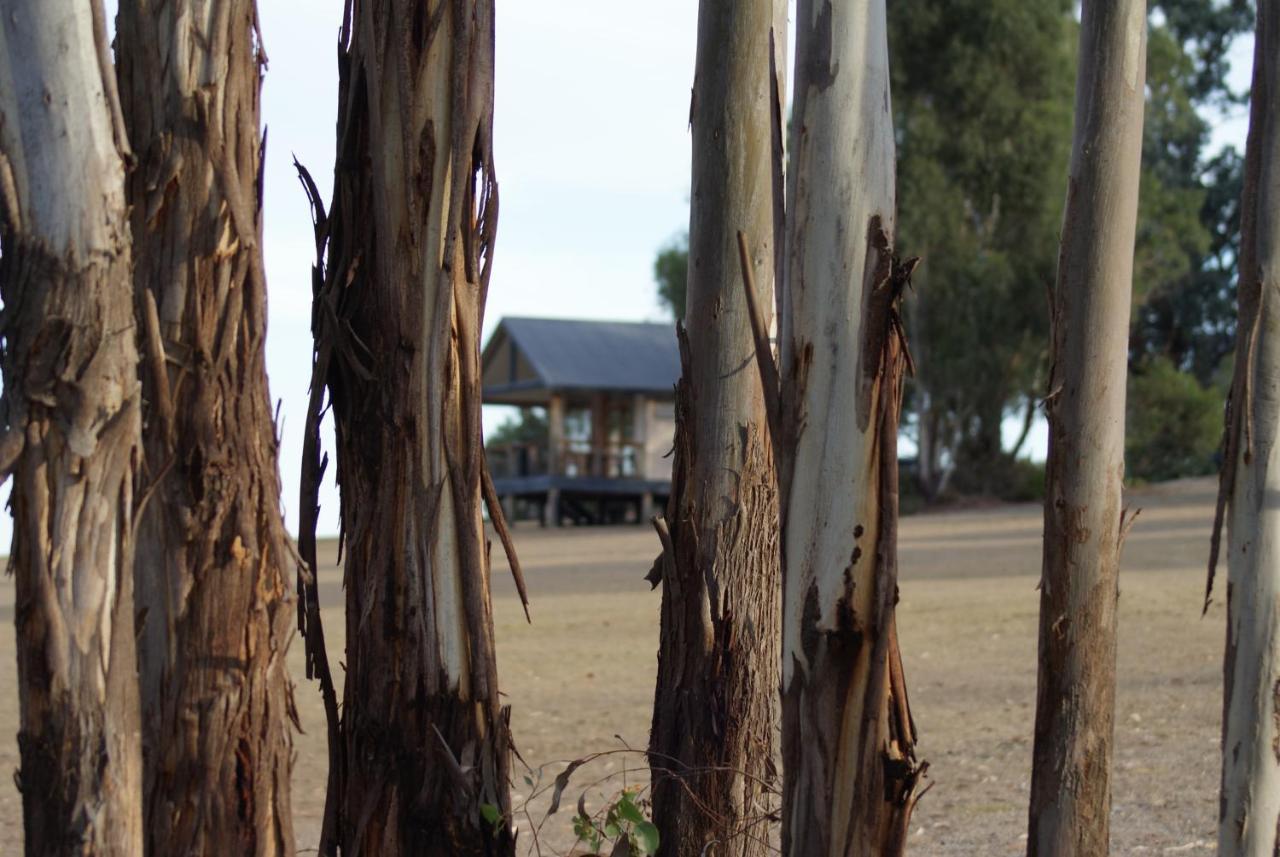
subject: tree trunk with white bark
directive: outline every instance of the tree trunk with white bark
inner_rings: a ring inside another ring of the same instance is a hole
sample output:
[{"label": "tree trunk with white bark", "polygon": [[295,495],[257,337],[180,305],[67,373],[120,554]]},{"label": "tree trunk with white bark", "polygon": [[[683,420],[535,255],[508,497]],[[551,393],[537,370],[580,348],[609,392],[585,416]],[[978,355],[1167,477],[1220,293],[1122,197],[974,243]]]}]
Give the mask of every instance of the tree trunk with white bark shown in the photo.
[{"label": "tree trunk with white bark", "polygon": [[781,198],[781,114],[779,70],[784,67],[786,8],[782,0],[701,0],[692,109],[693,157],[687,310],[681,331],[683,371],[678,390],[673,489],[666,517],[660,573],[663,587],[659,667],[650,749],[654,819],[660,831],[662,855],[765,855],[769,847],[763,821],[772,811],[768,790],[775,777],[774,744],[780,602],[777,489],[761,377],[755,366],[752,318],[743,285],[737,234],[742,231],[749,245],[755,307],[771,317]]},{"label": "tree trunk with white bark", "polygon": [[897,594],[897,436],[904,370],[909,362],[898,304],[913,263],[898,265],[893,255],[895,163],[884,0],[801,0],[796,14],[797,50],[788,183],[786,274],[781,323],[781,407],[776,429],[783,517],[783,851],[789,855],[900,855],[926,766],[915,759],[915,740],[893,618]]},{"label": "tree trunk with white bark", "polygon": [[1114,712],[1118,571],[1123,534],[1122,497],[1127,350],[1143,122],[1147,9],[1144,0],[1085,1],[1082,14],[1073,147],[1057,277],[1052,300],[1051,368],[1046,406],[1050,437],[1046,474],[1045,522],[1040,605],[1038,682],[1028,847],[1030,857],[1107,854],[1109,845],[1110,775]]},{"label": "tree trunk with white bark", "polygon": [[1229,413],[1226,461],[1219,503],[1229,502],[1228,586],[1228,621],[1224,674],[1225,688],[1219,846],[1221,857],[1271,857],[1280,852],[1280,511],[1274,500],[1280,493],[1280,310],[1280,2],[1258,0],[1250,127],[1246,150],[1239,271],[1239,338]]},{"label": "tree trunk with white bark", "polygon": [[276,437],[265,369],[266,290],[262,264],[262,144],[258,121],[262,55],[253,0],[122,0],[116,43],[123,114],[138,157],[128,183],[135,266],[135,307],[144,348],[145,466],[153,493],[139,520],[135,567],[144,752],[146,845],[148,855],[237,854],[272,857],[294,854],[290,801],[292,699],[284,658],[293,622],[291,580],[296,561],[281,515]]},{"label": "tree trunk with white bark", "polygon": [[139,453],[140,414],[124,174],[128,146],[121,122],[101,9],[96,4],[66,0],[11,0],[0,15],[0,293],[3,304],[3,435],[0,439],[0,472],[13,473],[11,565],[16,581],[20,772],[26,854],[36,857],[91,854],[101,857],[135,857],[142,852],[141,766],[132,587],[135,469]]},{"label": "tree trunk with white bark", "polygon": [[[303,485],[313,488],[323,464],[316,441],[322,386],[332,398],[345,545],[346,685],[321,852],[371,856],[511,854],[510,824],[490,825],[481,814],[486,804],[509,821],[509,713],[499,700],[489,588],[489,556],[481,515],[484,468],[481,432],[480,336],[497,220],[497,188],[492,157],[493,63],[493,0],[348,0],[340,40],[338,145],[332,208],[327,217],[317,208],[318,235],[329,244],[313,314],[316,350]],[[314,524],[314,490],[303,500],[303,516]],[[304,559],[315,541],[303,528]]]}]

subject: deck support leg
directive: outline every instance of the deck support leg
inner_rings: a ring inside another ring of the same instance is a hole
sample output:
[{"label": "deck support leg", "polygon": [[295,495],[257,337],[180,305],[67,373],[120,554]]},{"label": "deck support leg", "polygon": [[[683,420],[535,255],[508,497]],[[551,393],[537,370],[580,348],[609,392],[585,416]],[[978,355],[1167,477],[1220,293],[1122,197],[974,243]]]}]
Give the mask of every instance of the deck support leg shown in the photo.
[{"label": "deck support leg", "polygon": [[543,525],[549,527],[560,527],[559,503],[560,495],[559,489],[555,488],[548,489],[543,516]]},{"label": "deck support leg", "polygon": [[645,492],[641,494],[639,506],[639,523],[646,526],[655,513],[654,500],[652,492]]}]

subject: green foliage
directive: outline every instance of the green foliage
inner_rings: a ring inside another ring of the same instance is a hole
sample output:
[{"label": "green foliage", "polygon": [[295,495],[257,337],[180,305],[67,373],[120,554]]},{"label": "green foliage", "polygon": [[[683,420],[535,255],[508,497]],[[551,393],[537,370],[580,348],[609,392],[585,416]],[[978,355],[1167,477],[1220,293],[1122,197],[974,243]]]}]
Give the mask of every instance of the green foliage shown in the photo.
[{"label": "green foliage", "polygon": [[1168,358],[1177,368],[1193,372],[1203,385],[1210,382],[1222,360],[1232,351],[1235,329],[1234,284],[1239,238],[1239,201],[1242,184],[1242,158],[1230,147],[1206,161],[1203,156],[1211,128],[1201,112],[1212,107],[1239,103],[1242,96],[1228,89],[1226,53],[1234,36],[1250,27],[1253,13],[1245,2],[1210,3],[1199,0],[1155,3],[1163,24],[1150,29],[1148,54],[1148,105],[1145,123],[1140,218],[1135,267],[1136,308],[1130,358],[1136,364],[1157,357]]},{"label": "green foliage", "polygon": [[588,815],[581,806],[573,821],[573,829],[578,841],[584,843],[594,852],[599,852],[604,842],[618,843],[625,840],[630,854],[639,857],[650,857],[658,852],[660,838],[658,829],[645,815],[637,801],[638,791],[623,790],[615,802],[607,807],[602,819]]},{"label": "green foliage", "polygon": [[[1239,237],[1239,202],[1242,185],[1242,159],[1236,150],[1228,148],[1208,163],[1205,170],[1206,182],[1199,214],[1199,225],[1192,231],[1208,233],[1207,252],[1191,256],[1189,270],[1150,286],[1144,302],[1136,307],[1130,357],[1135,363],[1153,357],[1165,357],[1179,368],[1191,372],[1203,384],[1209,384],[1234,348],[1236,319],[1234,280]],[[1141,264],[1134,273],[1141,277]]]},{"label": "green foliage", "polygon": [[491,833],[495,838],[500,834],[502,829],[504,820],[500,809],[495,805],[487,803],[483,803],[480,807],[481,816],[491,829]]},{"label": "green foliage", "polygon": [[[894,105],[899,143],[899,253],[925,257],[906,311],[920,372],[908,393],[907,425],[929,428],[933,460],[921,472],[943,473],[943,460],[955,462],[954,488],[1004,496],[1010,477],[999,426],[1019,403],[1044,394],[1047,330],[1044,295],[1053,281],[1070,135],[1077,27],[1071,3],[1060,0],[902,0],[889,6]],[[1234,330],[1233,281],[1238,232],[1239,156],[1229,151],[1205,162],[1210,129],[1200,111],[1241,100],[1226,84],[1227,52],[1235,36],[1249,27],[1253,15],[1245,0],[1153,2],[1149,32],[1148,91],[1134,279],[1134,358],[1165,355],[1207,383],[1232,345]]]},{"label": "green foliage", "polygon": [[1076,26],[1069,1],[1058,0],[902,0],[889,5],[892,88],[899,153],[898,253],[924,257],[906,313],[919,371],[910,388],[908,421],[919,427],[926,420],[932,428],[934,459],[924,472],[942,473],[941,460],[954,460],[961,482],[986,495],[1000,492],[1001,426],[1010,408],[1042,387],[1048,334],[1046,295],[1054,276],[1071,132]]},{"label": "green foliage", "polygon": [[1203,387],[1193,375],[1179,370],[1167,359],[1155,358],[1136,368],[1129,378],[1126,437],[1126,470],[1129,478],[1155,481],[1213,473],[1216,468],[1215,457],[1222,432],[1224,399],[1221,389]]},{"label": "green foliage", "polygon": [[990,461],[987,468],[979,477],[970,470],[958,470],[953,480],[952,491],[962,496],[982,496],[1009,502],[1029,502],[1043,499],[1045,488],[1045,465],[1041,462],[1034,462],[1026,458],[1017,458],[1007,453],[1001,453]]},{"label": "green foliage", "polygon": [[1192,72],[1187,77],[1187,87],[1197,103],[1219,106],[1244,103],[1247,99],[1243,93],[1232,92],[1227,85],[1228,64],[1227,55],[1235,36],[1252,29],[1254,21],[1254,4],[1248,0],[1156,0],[1150,5],[1163,16],[1164,27],[1187,52],[1192,57]]},{"label": "green foliage", "polygon": [[685,314],[688,267],[688,235],[685,233],[670,241],[660,249],[654,263],[653,271],[660,301],[678,321],[683,319]]}]

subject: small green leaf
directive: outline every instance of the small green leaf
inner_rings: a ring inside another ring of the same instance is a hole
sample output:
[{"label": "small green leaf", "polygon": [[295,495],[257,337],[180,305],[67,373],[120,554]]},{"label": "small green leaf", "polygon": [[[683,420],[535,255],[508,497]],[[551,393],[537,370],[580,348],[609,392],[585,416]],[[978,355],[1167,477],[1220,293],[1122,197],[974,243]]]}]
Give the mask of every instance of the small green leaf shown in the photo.
[{"label": "small green leaf", "polygon": [[502,814],[498,807],[492,804],[484,803],[480,807],[480,812],[483,818],[490,826],[496,835],[501,828],[502,822]]},{"label": "small green leaf", "polygon": [[636,823],[634,834],[636,843],[642,854],[648,857],[657,853],[660,841],[659,832],[654,824],[646,820]]},{"label": "small green leaf", "polygon": [[621,831],[618,825],[614,822],[610,821],[604,826],[604,835],[611,839],[615,839],[620,835]]},{"label": "small green leaf", "polygon": [[618,815],[621,819],[638,825],[646,820],[640,809],[632,802],[630,793],[624,791],[616,806]]}]

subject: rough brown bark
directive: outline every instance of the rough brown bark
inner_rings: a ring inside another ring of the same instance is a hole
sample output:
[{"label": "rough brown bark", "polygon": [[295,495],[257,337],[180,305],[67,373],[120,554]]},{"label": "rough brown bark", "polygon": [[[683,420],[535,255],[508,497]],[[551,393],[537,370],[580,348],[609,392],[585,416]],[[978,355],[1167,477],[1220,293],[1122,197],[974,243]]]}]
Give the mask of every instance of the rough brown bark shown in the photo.
[{"label": "rough brown bark", "polygon": [[[327,387],[334,414],[344,539],[347,632],[346,681],[339,739],[341,759],[331,785],[324,849],[371,856],[510,854],[513,842],[507,825],[495,832],[481,817],[485,803],[508,816],[509,712],[499,702],[489,589],[488,551],[481,518],[483,460],[480,421],[479,340],[497,216],[497,189],[492,162],[493,10],[492,0],[369,0],[348,4],[340,41],[338,147],[332,210],[316,220],[329,249],[315,304],[315,385]],[[314,447],[303,467],[307,485],[323,465]]]},{"label": "rough brown bark", "polygon": [[1225,442],[1224,463],[1210,561],[1210,593],[1223,519],[1229,520],[1226,650],[1224,664],[1223,750],[1218,850],[1220,857],[1271,857],[1280,851],[1280,559],[1280,511],[1273,500],[1280,488],[1280,467],[1276,460],[1280,435],[1280,295],[1280,136],[1280,2],[1258,0],[1249,134],[1246,148],[1239,262],[1239,331]]},{"label": "rough brown bark", "polygon": [[3,423],[0,470],[13,475],[14,534],[10,566],[16,578],[20,772],[26,854],[41,857],[90,854],[106,857],[133,857],[141,852],[141,772],[131,574],[136,464],[140,422],[123,165],[127,149],[123,128],[114,120],[115,89],[107,54],[101,10],[72,0],[13,0],[0,16],[0,256],[0,297],[3,301]]},{"label": "rough brown bark", "polygon": [[1050,388],[1045,403],[1050,435],[1046,477],[1045,524],[1040,606],[1039,666],[1028,847],[1028,855],[1106,855],[1109,841],[1110,771],[1114,714],[1116,609],[1122,528],[1122,489],[1127,346],[1144,100],[1146,6],[1143,0],[1083,3],[1074,140],[1057,278],[1053,292]]},{"label": "rough brown bark", "polygon": [[737,232],[743,230],[751,246],[756,305],[772,312],[775,247],[773,153],[780,87],[771,55],[776,44],[785,50],[786,31],[772,32],[776,22],[785,22],[785,2],[702,0],[692,110],[693,162],[688,303],[681,335],[683,375],[677,389],[677,419],[673,487],[666,516],[670,549],[664,552],[659,668],[650,745],[654,820],[660,831],[662,855],[764,855],[768,850],[766,817],[771,813],[779,631],[779,583],[777,491],[760,375],[755,369],[751,320],[741,277]]},{"label": "rough brown bark", "polygon": [[297,562],[281,516],[276,438],[265,368],[266,294],[262,263],[260,93],[262,56],[254,0],[122,0],[118,21],[117,44],[122,109],[137,156],[128,184],[135,263],[135,306],[146,357],[143,368],[145,468],[153,495],[140,516],[135,564],[143,731],[146,852],[155,855],[202,854],[291,855],[294,851],[290,801],[292,698],[284,659],[293,617],[289,581]]},{"label": "rough brown bark", "polygon": [[892,251],[894,220],[894,152],[884,0],[800,0],[796,15],[797,54],[788,182],[786,276],[780,334],[781,377],[780,416],[776,421],[783,531],[783,851],[789,855],[901,855],[927,766],[915,758],[916,730],[910,713],[893,615],[897,598],[897,435],[904,374],[910,366],[898,304],[915,262],[897,264]]}]

